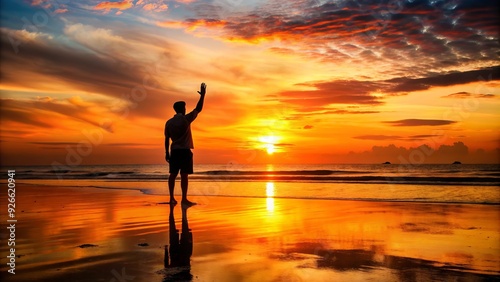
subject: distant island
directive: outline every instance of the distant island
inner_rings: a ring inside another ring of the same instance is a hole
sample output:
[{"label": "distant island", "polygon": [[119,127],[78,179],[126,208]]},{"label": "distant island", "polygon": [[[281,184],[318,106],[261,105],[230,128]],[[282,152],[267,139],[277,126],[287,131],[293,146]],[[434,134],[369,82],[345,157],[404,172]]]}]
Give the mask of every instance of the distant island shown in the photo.
[{"label": "distant island", "polygon": [[388,161],[385,162],[381,164],[387,164],[387,165],[392,163]]},{"label": "distant island", "polygon": [[451,164],[463,164],[459,161],[455,161]]}]

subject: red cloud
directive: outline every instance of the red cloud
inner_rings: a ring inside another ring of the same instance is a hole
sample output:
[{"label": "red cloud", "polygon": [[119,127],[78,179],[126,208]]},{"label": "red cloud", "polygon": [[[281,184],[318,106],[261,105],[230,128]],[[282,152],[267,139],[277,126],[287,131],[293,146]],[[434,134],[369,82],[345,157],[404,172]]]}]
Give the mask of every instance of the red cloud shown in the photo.
[{"label": "red cloud", "polygon": [[127,10],[134,6],[133,5],[132,1],[128,0],[123,0],[125,1],[117,2],[109,2],[111,1],[102,2],[96,5],[93,9],[96,10],[104,10],[107,12],[109,12],[111,8],[112,9]]},{"label": "red cloud", "polygon": [[65,13],[68,12],[68,9],[58,9],[54,11],[54,13],[59,14]]},{"label": "red cloud", "polygon": [[223,20],[211,19],[188,19],[190,20],[182,21],[170,21],[156,22],[157,26],[165,27],[170,28],[184,28],[191,31],[197,29],[198,27],[213,28],[219,28],[224,27],[227,23],[227,22]]},{"label": "red cloud", "polygon": [[302,107],[315,108],[320,108],[330,104],[359,104],[376,105],[384,103],[377,97],[370,94],[380,88],[379,83],[366,81],[354,81],[340,80],[337,81],[301,84],[314,87],[317,89],[311,90],[291,90],[280,93],[280,99],[284,102],[298,105]]}]

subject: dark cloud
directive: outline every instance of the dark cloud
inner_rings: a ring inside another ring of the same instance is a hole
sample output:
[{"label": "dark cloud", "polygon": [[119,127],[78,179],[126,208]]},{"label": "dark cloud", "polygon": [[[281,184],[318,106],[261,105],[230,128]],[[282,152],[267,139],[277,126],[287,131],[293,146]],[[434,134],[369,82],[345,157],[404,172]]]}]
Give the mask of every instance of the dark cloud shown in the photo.
[{"label": "dark cloud", "polygon": [[78,145],[78,143],[68,142],[30,142],[28,143],[36,145],[53,146],[59,147],[70,146],[74,146]]},{"label": "dark cloud", "polygon": [[379,113],[379,111],[367,110],[344,110],[340,109],[338,110],[329,110],[324,112],[324,114],[370,114]]},{"label": "dark cloud", "polygon": [[425,135],[413,135],[408,137],[411,138],[417,138],[421,139],[428,138],[439,137],[442,135],[434,135],[429,134]]},{"label": "dark cloud", "polygon": [[367,140],[397,140],[402,138],[401,136],[385,135],[360,135],[362,136],[358,136],[352,137],[356,139]]},{"label": "dark cloud", "polygon": [[447,120],[443,120],[423,119],[403,119],[405,120],[389,121],[384,122],[387,123],[394,125],[392,126],[436,126],[447,125],[452,124],[457,122],[455,121]]},{"label": "dark cloud", "polygon": [[472,94],[468,92],[459,92],[455,93],[449,94],[445,96],[442,96],[442,98],[468,98],[472,96]]},{"label": "dark cloud", "polygon": [[135,148],[139,147],[143,147],[147,148],[151,146],[151,144],[141,143],[127,143],[123,142],[125,143],[111,143],[103,144],[103,146],[116,147],[130,148],[131,147]]},{"label": "dark cloud", "polygon": [[29,142],[29,144],[37,145],[39,147],[38,148],[46,150],[63,150],[69,147],[76,147],[80,144],[72,142]]},{"label": "dark cloud", "polygon": [[362,136],[357,136],[353,137],[354,139],[369,140],[377,141],[384,140],[393,140],[412,141],[420,141],[435,137],[440,137],[440,135],[414,135],[405,137],[401,136],[391,135],[360,135]]},{"label": "dark cloud", "polygon": [[272,144],[276,147],[288,147],[295,146],[294,144],[288,143],[275,143],[277,144]]},{"label": "dark cloud", "polygon": [[409,141],[413,141],[411,142],[420,141],[430,140],[432,141],[436,138],[440,138],[443,136],[441,135],[413,135],[405,138],[402,140]]},{"label": "dark cloud", "polygon": [[487,80],[489,81],[494,80],[500,80],[500,66],[495,66],[482,69],[459,72],[458,71],[428,76],[429,77],[415,78],[403,77],[387,80],[384,82],[393,85],[386,90],[390,93],[409,92],[423,90],[438,86],[447,86],[471,83],[472,82],[481,82]]},{"label": "dark cloud", "polygon": [[425,138],[438,137],[442,135],[432,135],[426,134],[428,135],[413,135],[409,137],[414,138]]},{"label": "dark cloud", "polygon": [[443,96],[440,98],[459,98],[457,99],[469,98],[473,97],[474,98],[494,98],[497,96],[493,94],[474,94],[467,92],[456,92],[458,93],[454,93]]},{"label": "dark cloud", "polygon": [[478,94],[474,97],[479,98],[493,98],[498,97],[494,94]]},{"label": "dark cloud", "polygon": [[302,128],[305,129],[311,129],[314,127],[311,125],[306,125]]}]

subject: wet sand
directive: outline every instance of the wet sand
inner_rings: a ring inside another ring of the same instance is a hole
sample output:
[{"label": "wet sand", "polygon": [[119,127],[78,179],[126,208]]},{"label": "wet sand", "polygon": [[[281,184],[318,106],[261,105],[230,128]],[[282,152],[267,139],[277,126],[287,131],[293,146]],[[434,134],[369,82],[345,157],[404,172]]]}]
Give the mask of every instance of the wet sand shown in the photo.
[{"label": "wet sand", "polygon": [[[437,204],[397,202],[351,201],[223,197],[191,197],[201,205],[186,209],[184,216],[180,203],[171,210],[164,196],[144,195],[137,191],[19,185],[16,194],[16,275],[9,274],[6,257],[9,253],[6,241],[7,235],[5,213],[2,214],[0,281],[273,281],[497,281],[500,277],[500,209],[499,205]],[[5,195],[0,195],[1,202],[6,203]],[[165,253],[165,244],[170,246]]]}]

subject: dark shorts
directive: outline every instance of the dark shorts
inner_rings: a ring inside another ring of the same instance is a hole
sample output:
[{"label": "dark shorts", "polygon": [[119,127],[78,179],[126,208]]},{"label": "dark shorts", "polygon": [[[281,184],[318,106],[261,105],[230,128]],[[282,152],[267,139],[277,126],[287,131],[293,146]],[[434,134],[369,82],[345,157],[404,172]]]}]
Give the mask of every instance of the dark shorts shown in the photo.
[{"label": "dark shorts", "polygon": [[193,172],[193,154],[190,149],[173,149],[175,150],[171,150],[171,152],[169,160],[169,172],[177,174],[180,171],[181,174],[192,174]]}]

